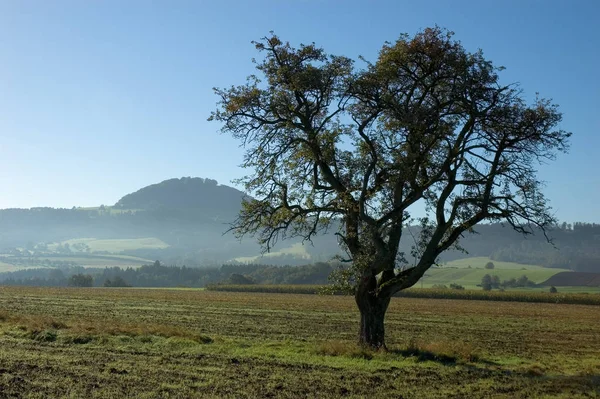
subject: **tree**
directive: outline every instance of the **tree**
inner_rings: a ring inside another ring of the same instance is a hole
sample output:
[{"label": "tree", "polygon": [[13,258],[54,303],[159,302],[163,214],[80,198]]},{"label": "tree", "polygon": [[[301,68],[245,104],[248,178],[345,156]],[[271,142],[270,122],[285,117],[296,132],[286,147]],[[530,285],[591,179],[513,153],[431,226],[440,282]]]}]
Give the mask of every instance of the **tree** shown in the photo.
[{"label": "tree", "polygon": [[83,274],[79,273],[81,274],[76,274],[71,276],[68,280],[68,284],[69,286],[78,287],[92,287],[93,285],[93,278],[91,275],[87,274]]},{"label": "tree", "polygon": [[481,283],[483,290],[488,291],[492,290],[493,286],[492,285],[492,277],[488,274],[487,274],[483,276]]},{"label": "tree", "polygon": [[232,273],[229,277],[227,282],[230,284],[241,285],[245,285],[254,284],[255,282],[250,278],[241,274],[236,273]]},{"label": "tree", "polygon": [[106,279],[103,285],[105,287],[130,287],[132,286],[120,276],[115,276],[112,280],[110,279]]},{"label": "tree", "polygon": [[491,262],[487,262],[485,266],[485,269],[494,269],[495,266],[494,263],[490,261]]},{"label": "tree", "polygon": [[[525,235],[555,224],[536,176],[537,161],[550,159],[567,148],[569,133],[554,128],[562,119],[556,105],[538,97],[528,106],[517,85],[500,85],[498,73],[502,70],[483,57],[481,50],[471,54],[445,29],[435,27],[384,45],[377,60],[358,69],[348,57],[329,55],[312,43],[295,48],[273,34],[253,44],[264,57],[255,62],[258,74],[250,76],[244,85],[214,90],[220,101],[209,119],[222,123],[222,132],[242,142],[245,148],[244,167],[249,169],[249,175],[239,180],[250,195],[232,229],[239,236],[256,235],[266,252],[279,240],[295,236],[309,241],[320,233],[334,228],[349,263],[332,277],[339,285],[348,288],[354,295],[360,314],[360,343],[384,349],[384,317],[392,295],[416,284],[443,251],[457,246],[458,239],[482,221],[503,221]],[[413,249],[414,263],[409,264],[398,248],[415,209],[425,208]]]}]

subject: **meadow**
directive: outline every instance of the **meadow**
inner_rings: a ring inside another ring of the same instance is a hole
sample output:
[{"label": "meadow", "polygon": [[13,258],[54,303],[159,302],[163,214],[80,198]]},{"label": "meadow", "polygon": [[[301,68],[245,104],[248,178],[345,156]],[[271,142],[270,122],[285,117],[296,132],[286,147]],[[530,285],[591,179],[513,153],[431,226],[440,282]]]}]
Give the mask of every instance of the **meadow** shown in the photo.
[{"label": "meadow", "polygon": [[[92,251],[105,251],[113,253],[118,253],[123,251],[141,249],[163,249],[169,247],[169,245],[160,239],[153,237],[148,237],[144,238],[132,238],[110,239],[82,238],[71,239],[60,243],[62,245],[69,244],[72,248],[78,244],[86,245]],[[52,244],[47,247],[52,250],[56,248],[58,244]]]},{"label": "meadow", "polygon": [[481,282],[483,276],[487,274],[496,275],[503,281],[513,278],[517,279],[525,274],[532,281],[539,284],[545,281],[554,275],[560,272],[567,272],[571,270],[552,268],[545,268],[537,265],[521,264],[509,262],[492,261],[495,265],[494,269],[485,269],[485,264],[491,261],[488,257],[475,257],[473,258],[467,258],[449,262],[440,267],[432,268],[427,271],[424,277],[418,285],[421,287],[427,288],[437,285],[446,285],[452,283],[458,284],[470,289],[476,289]]},{"label": "meadow", "polygon": [[338,296],[221,292],[190,290],[85,289],[0,287],[0,397],[44,398],[48,397],[89,398],[181,398],[334,397],[487,398],[552,397],[573,398],[596,397],[600,396],[600,306],[407,298],[393,298],[386,320],[389,352],[372,352],[355,346],[358,317],[352,297]]}]

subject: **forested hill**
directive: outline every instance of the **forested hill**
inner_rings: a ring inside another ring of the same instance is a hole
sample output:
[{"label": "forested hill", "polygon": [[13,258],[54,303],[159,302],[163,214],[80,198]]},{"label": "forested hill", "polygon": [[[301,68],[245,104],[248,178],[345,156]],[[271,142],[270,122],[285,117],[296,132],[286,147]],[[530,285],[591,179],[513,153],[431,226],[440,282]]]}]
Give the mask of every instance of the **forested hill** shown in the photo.
[{"label": "forested hill", "polygon": [[206,261],[221,262],[240,256],[253,256],[260,253],[260,249],[253,239],[240,244],[231,234],[223,235],[239,212],[244,193],[210,179],[184,177],[168,180],[142,188],[121,198],[114,206],[104,205],[93,208],[58,209],[46,207],[26,209],[0,209],[0,253],[18,253],[26,248],[35,254],[34,248],[45,248],[50,244],[86,238],[102,240],[114,240],[144,238],[158,238],[168,245],[165,249],[108,249],[110,253],[139,256],[149,259],[170,260],[179,257],[190,257],[201,263]]},{"label": "forested hill", "polygon": [[244,193],[226,185],[221,185],[215,180],[199,178],[184,177],[167,180],[160,183],[147,186],[133,193],[125,195],[113,207],[117,209],[123,209],[146,210],[162,208],[172,208],[176,209],[187,208],[199,208],[213,211],[220,210],[230,214],[239,211],[241,201],[244,197]]},{"label": "forested hill", "polygon": [[[487,225],[481,225],[476,227],[477,234],[469,234],[461,241],[461,245],[468,250],[469,256],[486,256],[494,260],[539,265],[547,267],[568,269],[587,272],[600,272],[600,224],[578,222],[573,224],[562,223],[548,232],[554,244],[549,244],[542,233],[538,232],[534,235],[524,236],[515,232],[508,227],[499,224]],[[444,254],[443,259],[455,259],[465,257],[465,255],[458,252]]]}]

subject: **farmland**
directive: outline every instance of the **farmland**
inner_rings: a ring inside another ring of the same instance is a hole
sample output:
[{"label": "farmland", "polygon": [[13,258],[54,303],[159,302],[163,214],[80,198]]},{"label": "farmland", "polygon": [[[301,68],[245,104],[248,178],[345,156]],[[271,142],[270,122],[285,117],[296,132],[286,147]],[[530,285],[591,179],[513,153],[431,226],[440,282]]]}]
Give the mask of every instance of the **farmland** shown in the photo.
[{"label": "farmland", "polygon": [[[72,247],[75,247],[79,244],[88,247],[92,252],[97,251],[104,251],[114,253],[118,253],[123,251],[141,249],[163,249],[170,246],[158,238],[152,237],[148,237],[146,238],[112,239],[81,238],[68,240],[60,243],[61,245],[68,244]],[[48,245],[49,249],[54,249],[58,244],[53,245]]]},{"label": "farmland", "polygon": [[464,286],[465,288],[476,289],[481,282],[483,276],[487,274],[496,275],[502,280],[507,280],[525,275],[532,281],[536,283],[540,283],[545,281],[552,276],[558,273],[569,271],[564,269],[549,268],[533,265],[494,261],[495,269],[484,269],[485,265],[491,259],[483,257],[476,257],[472,258],[467,258],[449,262],[441,267],[433,268],[427,271],[419,286],[426,287],[431,287],[435,285],[443,285],[453,283]]},{"label": "farmland", "polygon": [[56,264],[62,262],[66,264],[74,264],[84,267],[120,267],[124,268],[131,267],[138,267],[144,264],[152,263],[152,260],[132,256],[122,255],[97,255],[75,254],[73,255],[50,255],[34,257],[17,257],[19,256],[4,257],[0,264],[0,272],[9,272],[27,269],[38,268],[56,267]]},{"label": "farmland", "polygon": [[561,397],[565,398],[596,397],[600,394],[600,340],[596,337],[600,324],[600,306],[401,298],[393,298],[387,318],[389,353],[370,352],[354,346],[358,318],[352,298],[308,295],[217,292],[192,290],[71,289],[2,287],[0,293],[0,397],[141,397],[366,397]]}]

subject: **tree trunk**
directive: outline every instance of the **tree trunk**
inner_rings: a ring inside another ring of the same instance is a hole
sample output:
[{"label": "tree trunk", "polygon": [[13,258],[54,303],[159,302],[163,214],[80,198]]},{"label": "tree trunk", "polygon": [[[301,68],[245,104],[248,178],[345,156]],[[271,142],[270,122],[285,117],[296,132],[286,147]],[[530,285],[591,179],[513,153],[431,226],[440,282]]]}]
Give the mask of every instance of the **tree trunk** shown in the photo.
[{"label": "tree trunk", "polygon": [[365,277],[363,281],[359,286],[356,292],[355,297],[360,313],[359,343],[377,350],[382,349],[387,349],[385,345],[385,337],[384,322],[385,314],[390,302],[390,298],[381,298],[375,295],[376,281],[375,276],[371,277]]}]

